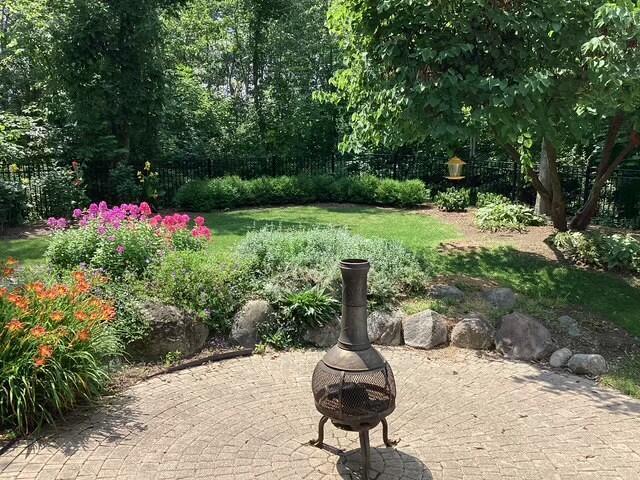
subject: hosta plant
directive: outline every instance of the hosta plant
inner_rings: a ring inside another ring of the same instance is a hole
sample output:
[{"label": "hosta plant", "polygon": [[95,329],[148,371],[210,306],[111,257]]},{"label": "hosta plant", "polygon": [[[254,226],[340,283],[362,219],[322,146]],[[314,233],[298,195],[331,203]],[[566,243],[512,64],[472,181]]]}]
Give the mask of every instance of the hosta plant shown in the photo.
[{"label": "hosta plant", "polygon": [[526,231],[528,226],[539,226],[545,223],[544,219],[534,213],[533,209],[525,205],[509,203],[491,203],[478,209],[476,216],[476,224],[481,230],[494,232],[501,231]]},{"label": "hosta plant", "polygon": [[470,193],[469,189],[463,188],[456,188],[452,187],[438,194],[435,199],[435,203],[441,210],[449,212],[461,212],[466,211],[470,204]]},{"label": "hosta plant", "polygon": [[72,274],[69,280],[62,283],[49,283],[38,281],[22,284],[14,278],[14,261],[10,259],[2,262],[2,277],[0,281],[0,429],[11,429],[23,433],[50,422],[82,401],[94,399],[103,390],[109,378],[106,366],[108,360],[120,354],[121,348],[116,336],[110,326],[116,314],[113,306],[92,295],[92,282],[99,281],[79,271]]}]

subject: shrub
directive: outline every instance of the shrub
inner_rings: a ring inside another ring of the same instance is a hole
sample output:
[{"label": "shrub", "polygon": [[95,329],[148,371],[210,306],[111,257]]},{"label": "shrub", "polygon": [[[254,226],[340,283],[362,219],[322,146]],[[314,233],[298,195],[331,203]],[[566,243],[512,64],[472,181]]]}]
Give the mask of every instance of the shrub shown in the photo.
[{"label": "shrub", "polygon": [[193,211],[209,211],[215,209],[214,197],[209,191],[209,181],[205,180],[197,180],[188,182],[179,188],[175,197],[176,203],[181,207]]},{"label": "shrub", "polygon": [[142,300],[148,295],[144,283],[139,280],[130,274],[126,274],[120,282],[108,282],[98,288],[95,293],[101,298],[107,301],[114,306],[117,315],[112,323],[112,328],[121,343],[125,347],[131,343],[143,340],[151,329],[147,318],[143,315],[141,305]]},{"label": "shrub", "polygon": [[0,232],[6,228],[22,224],[27,214],[27,208],[26,193],[24,187],[18,183],[0,180]]},{"label": "shrub", "polygon": [[189,226],[191,220],[189,216],[184,214],[176,214],[163,217],[158,215],[152,217],[150,208],[146,203],[109,208],[104,201],[98,205],[93,204],[86,210],[74,210],[74,217],[77,222],[77,227],[67,228],[69,222],[63,218],[58,219],[50,218],[48,223],[55,231],[44,257],[55,267],[61,269],[70,269],[82,264],[102,270],[110,276],[121,277],[127,272],[140,276],[155,262],[171,250],[198,250],[203,248],[210,235],[202,217],[196,217],[194,227]]},{"label": "shrub", "polygon": [[89,202],[82,181],[77,171],[77,166],[72,169],[68,169],[60,167],[54,167],[41,176],[32,179],[27,188],[36,190],[44,201],[42,203],[45,208],[44,216],[62,217],[69,216],[74,209],[86,206]]},{"label": "shrub", "polygon": [[495,193],[487,192],[478,192],[477,197],[476,206],[480,208],[493,204],[500,204],[511,203],[510,199],[503,195]]},{"label": "shrub", "polygon": [[416,206],[428,201],[431,195],[429,190],[425,186],[423,182],[419,180],[409,180],[407,181],[398,183],[397,205],[404,207]]},{"label": "shrub", "polygon": [[115,202],[139,202],[143,194],[143,187],[137,180],[137,175],[135,170],[132,166],[125,162],[119,162],[109,173],[109,184],[112,200]]},{"label": "shrub", "polygon": [[476,224],[482,230],[494,232],[499,231],[526,231],[528,226],[535,226],[544,225],[544,219],[534,213],[533,209],[525,205],[509,203],[491,203],[478,209],[476,216]]},{"label": "shrub", "polygon": [[470,204],[470,193],[469,189],[452,187],[438,194],[435,201],[437,206],[442,210],[449,212],[464,212]]},{"label": "shrub", "polygon": [[326,293],[324,289],[316,286],[299,291],[289,292],[274,301],[276,312],[271,319],[260,327],[259,335],[263,342],[280,350],[301,344],[304,334],[308,329],[322,327],[335,318],[340,309],[340,302]]},{"label": "shrub", "polygon": [[[71,282],[58,284],[30,283],[15,287],[0,287],[0,427],[14,429],[23,433],[52,421],[82,400],[91,400],[102,391],[108,380],[106,361],[121,353],[121,347],[110,325],[115,313],[113,307],[92,295],[90,280],[82,272],[75,272]],[[13,275],[13,267],[10,262],[3,265],[5,275]]]},{"label": "shrub", "polygon": [[337,294],[340,284],[339,261],[345,258],[367,258],[371,263],[372,267],[369,278],[369,294],[372,302],[382,304],[389,303],[409,293],[420,290],[425,284],[426,276],[418,258],[409,250],[398,242],[376,239],[370,239],[355,235],[343,229],[326,229],[294,230],[265,228],[261,230],[248,233],[236,248],[236,255],[248,262],[250,269],[262,283],[263,290],[279,292],[284,284],[291,289],[303,289],[316,286]]},{"label": "shrub", "polygon": [[640,273],[640,241],[632,235],[573,232],[561,232],[554,236],[553,243],[562,253],[574,262],[609,270],[627,271],[636,274]]},{"label": "shrub", "polygon": [[213,259],[199,252],[171,252],[158,264],[153,267],[150,277],[149,293],[170,304],[195,313],[208,324],[213,333],[226,333],[230,330],[232,317],[245,301],[251,291],[250,275],[246,263],[241,261]]},{"label": "shrub", "polygon": [[189,182],[180,188],[176,194],[176,201],[181,208],[198,211],[256,205],[271,205],[320,201],[346,202],[400,206],[406,207],[419,205],[428,199],[429,192],[420,180],[401,181],[391,180],[381,180],[370,175],[358,177],[344,177],[336,178],[326,175],[292,177],[284,176],[270,178],[266,177],[246,181],[234,176]]}]

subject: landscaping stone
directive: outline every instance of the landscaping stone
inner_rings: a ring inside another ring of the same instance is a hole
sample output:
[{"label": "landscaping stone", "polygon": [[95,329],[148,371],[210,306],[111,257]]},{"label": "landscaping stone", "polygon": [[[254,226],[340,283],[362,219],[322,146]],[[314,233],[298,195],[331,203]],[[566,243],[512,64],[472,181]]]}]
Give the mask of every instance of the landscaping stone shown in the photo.
[{"label": "landscaping stone", "polygon": [[129,346],[129,350],[135,357],[151,360],[163,359],[168,353],[180,351],[183,356],[189,356],[201,350],[204,346],[209,334],[208,327],[193,316],[189,315],[175,307],[153,302],[143,304],[141,310],[142,314],[149,325],[149,332],[143,340],[134,342]]},{"label": "landscaping stone", "polygon": [[340,320],[337,318],[323,326],[308,330],[304,335],[303,339],[307,342],[317,347],[324,348],[333,346],[337,343],[340,332]]},{"label": "landscaping stone", "polygon": [[458,288],[454,286],[448,285],[441,285],[433,285],[430,290],[430,295],[434,298],[447,300],[454,301],[458,301],[462,300],[464,296],[464,292]]},{"label": "landscaping stone", "polygon": [[402,320],[402,324],[405,344],[412,347],[424,349],[430,349],[446,343],[448,334],[446,321],[443,316],[432,310],[428,310],[406,317]]},{"label": "landscaping stone", "polygon": [[501,353],[508,358],[523,360],[539,360],[545,357],[550,351],[553,346],[553,342],[550,332],[538,321],[522,313],[515,312],[503,317],[499,329],[497,330],[495,338],[497,351]]},{"label": "landscaping stone", "polygon": [[397,346],[402,345],[403,341],[402,336],[402,320],[404,315],[399,311],[390,312],[376,311],[369,314],[367,325],[368,335],[371,342],[375,344],[384,345]]},{"label": "landscaping stone", "polygon": [[258,326],[267,320],[272,311],[270,304],[264,300],[251,300],[245,304],[242,308],[236,315],[233,322],[231,336],[237,343],[246,348],[253,348],[257,342],[257,334]]},{"label": "landscaping stone", "polygon": [[493,307],[506,310],[510,309],[514,307],[516,303],[516,298],[515,294],[512,289],[508,288],[496,288],[486,292],[485,297],[487,300]]},{"label": "landscaping stone", "polygon": [[495,330],[489,323],[482,319],[478,318],[465,318],[454,326],[451,335],[451,344],[457,347],[462,348],[480,350],[485,350],[489,349],[493,346]]},{"label": "landscaping stone", "polygon": [[574,373],[584,375],[598,376],[607,372],[608,368],[606,360],[601,355],[595,354],[574,354],[568,362],[569,369]]},{"label": "landscaping stone", "polygon": [[557,350],[551,355],[550,360],[550,365],[555,368],[560,368],[565,367],[568,363],[573,354],[568,348],[562,348]]},{"label": "landscaping stone", "polygon": [[571,337],[579,337],[581,334],[581,330],[578,324],[577,320],[567,315],[565,315],[558,318],[557,320],[562,329]]}]

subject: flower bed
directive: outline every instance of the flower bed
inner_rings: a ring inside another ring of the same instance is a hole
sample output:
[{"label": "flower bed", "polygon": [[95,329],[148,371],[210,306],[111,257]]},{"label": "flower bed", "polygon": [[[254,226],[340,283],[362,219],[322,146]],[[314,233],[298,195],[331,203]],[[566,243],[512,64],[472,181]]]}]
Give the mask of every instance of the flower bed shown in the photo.
[{"label": "flower bed", "polygon": [[91,399],[100,393],[108,380],[106,360],[121,353],[120,345],[110,325],[116,315],[112,305],[94,296],[91,292],[93,284],[104,280],[97,276],[89,277],[83,272],[74,272],[66,282],[48,284],[38,281],[22,284],[15,278],[15,260],[0,262],[1,272],[0,283],[0,427],[25,432],[46,422],[50,422],[83,399]]},{"label": "flower bed", "polygon": [[211,237],[210,229],[206,227],[204,218],[198,217],[192,220],[189,215],[177,213],[172,215],[153,215],[151,209],[147,203],[143,201],[140,205],[126,204],[109,208],[105,202],[91,204],[87,210],[75,209],[72,221],[62,218],[50,218],[48,224],[55,232],[45,256],[52,265],[60,269],[68,269],[83,265],[102,270],[111,276],[118,277],[128,272],[140,276],[155,262],[169,251],[201,250]]}]

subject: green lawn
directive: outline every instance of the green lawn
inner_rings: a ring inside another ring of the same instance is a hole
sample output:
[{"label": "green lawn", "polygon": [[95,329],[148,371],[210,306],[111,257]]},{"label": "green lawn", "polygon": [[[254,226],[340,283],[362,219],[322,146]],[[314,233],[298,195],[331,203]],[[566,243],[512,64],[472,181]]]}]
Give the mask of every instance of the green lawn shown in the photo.
[{"label": "green lawn", "polygon": [[[269,225],[289,227],[310,227],[320,225],[343,226],[358,234],[399,240],[425,255],[430,269],[434,274],[467,275],[494,280],[534,299],[559,305],[575,305],[609,319],[636,335],[640,335],[640,291],[616,276],[603,273],[586,271],[561,265],[533,255],[524,254],[506,247],[443,255],[434,248],[441,242],[455,239],[460,236],[454,227],[442,223],[434,218],[413,213],[358,206],[342,207],[317,206],[252,209],[206,214],[207,223],[215,234],[209,250],[215,255],[223,255],[233,247],[247,231]],[[11,255],[21,260],[29,262],[37,261],[46,247],[46,239],[39,238],[31,240],[0,241],[0,257]]]},{"label": "green lawn", "polygon": [[37,238],[20,240],[0,240],[0,259],[5,258],[10,256],[15,258],[26,264],[38,262],[42,260],[42,257],[46,249],[48,241],[45,237],[41,237]]},{"label": "green lawn", "polygon": [[311,227],[321,225],[346,227],[353,232],[361,235],[400,240],[412,248],[436,247],[441,242],[454,239],[460,236],[454,227],[440,222],[434,218],[409,212],[396,211],[362,206],[334,207],[313,206],[253,209],[203,214],[214,235],[210,250],[216,253],[224,253],[231,249],[248,231],[267,226],[296,227]]}]

